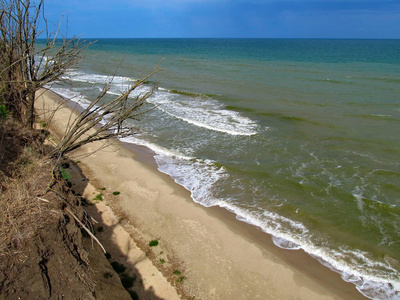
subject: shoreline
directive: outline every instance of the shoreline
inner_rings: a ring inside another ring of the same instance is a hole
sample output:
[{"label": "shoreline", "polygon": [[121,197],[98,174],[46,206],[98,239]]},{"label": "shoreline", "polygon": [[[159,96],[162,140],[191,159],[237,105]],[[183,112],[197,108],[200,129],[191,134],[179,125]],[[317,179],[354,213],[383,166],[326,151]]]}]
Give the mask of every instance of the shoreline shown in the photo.
[{"label": "shoreline", "polygon": [[[113,188],[121,191],[121,196],[117,199],[106,199],[110,207],[118,215],[123,216],[123,226],[137,242],[169,281],[173,283],[183,294],[202,299],[228,299],[234,295],[236,299],[285,299],[289,297],[304,299],[366,299],[353,285],[342,280],[339,274],[327,268],[302,250],[285,250],[274,245],[270,235],[251,225],[236,219],[236,215],[221,207],[205,207],[194,202],[190,197],[190,192],[178,184],[169,176],[158,170],[151,150],[143,146],[120,142],[114,144],[83,159],[86,175],[90,180],[98,181],[109,189]],[[162,259],[153,249],[149,249],[146,242],[155,238],[160,240],[160,248],[164,253],[166,264],[156,263]],[[170,270],[181,267],[185,280],[177,283]],[[56,97],[62,97],[50,91],[46,93],[47,101],[56,101]],[[96,149],[95,145],[87,145],[84,150],[88,153]],[[70,112],[77,108],[68,104]],[[48,96],[52,93],[55,97]]]},{"label": "shoreline", "polygon": [[257,226],[238,220],[236,214],[222,207],[218,206],[206,207],[193,201],[188,190],[174,181],[169,175],[159,171],[154,156],[155,153],[150,149],[144,146],[125,142],[120,142],[123,147],[135,154],[135,159],[154,169],[154,171],[160,173],[156,176],[164,176],[166,181],[172,181],[168,184],[175,185],[190,203],[192,203],[212,217],[222,221],[228,228],[249,242],[261,248],[265,251],[275,256],[281,261],[290,265],[303,274],[335,293],[343,299],[368,299],[357,290],[354,284],[345,281],[341,278],[340,274],[319,263],[316,259],[302,249],[291,250],[280,248],[273,243],[271,235],[263,231]]}]

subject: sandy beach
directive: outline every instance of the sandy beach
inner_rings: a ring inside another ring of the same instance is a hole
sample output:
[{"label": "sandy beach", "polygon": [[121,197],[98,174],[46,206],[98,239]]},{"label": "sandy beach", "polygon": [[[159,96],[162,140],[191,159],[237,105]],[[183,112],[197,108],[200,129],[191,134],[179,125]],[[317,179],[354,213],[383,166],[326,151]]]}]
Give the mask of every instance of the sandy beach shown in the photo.
[{"label": "sandy beach", "polygon": [[[89,213],[104,227],[104,231],[97,235],[108,252],[122,260],[139,274],[145,288],[144,299],[365,299],[352,284],[344,282],[339,275],[326,268],[302,251],[283,250],[273,245],[270,236],[255,227],[236,220],[233,214],[219,207],[206,208],[193,202],[188,191],[178,185],[168,176],[158,171],[150,150],[115,141],[103,149],[101,143],[89,144],[70,156],[72,160],[79,161],[73,187],[89,200],[102,192],[104,200],[88,208]],[[49,92],[45,92],[38,97],[37,107],[41,120],[45,121],[50,111],[61,104],[50,125],[50,129],[55,140],[64,133],[73,108],[59,96]],[[148,242],[158,240],[158,246],[150,247]],[[120,195],[112,195],[117,190]]]}]

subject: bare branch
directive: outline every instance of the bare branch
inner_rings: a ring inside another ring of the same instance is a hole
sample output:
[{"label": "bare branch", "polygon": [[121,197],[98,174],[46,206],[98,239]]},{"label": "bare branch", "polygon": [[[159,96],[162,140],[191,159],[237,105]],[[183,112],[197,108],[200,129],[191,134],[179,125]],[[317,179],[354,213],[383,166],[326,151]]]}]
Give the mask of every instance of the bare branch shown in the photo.
[{"label": "bare branch", "polygon": [[144,85],[147,80],[156,73],[161,70],[158,64],[152,73],[138,80],[124,92],[119,96],[108,102],[100,104],[100,100],[106,95],[110,87],[107,83],[97,98],[75,118],[62,139],[52,153],[53,157],[61,157],[89,143],[104,140],[108,140],[114,137],[124,137],[133,133],[133,128],[126,123],[127,120],[136,118],[148,110],[143,111],[139,110],[146,104],[146,100],[152,95],[153,90],[140,94],[133,98],[130,97],[131,93],[138,88]]},{"label": "bare branch", "polygon": [[107,253],[105,249],[98,239],[95,236],[80,220],[76,217],[76,215],[67,208],[66,207],[66,211],[71,214],[77,223],[91,236],[91,238],[95,240],[96,242],[101,248],[104,253]]}]

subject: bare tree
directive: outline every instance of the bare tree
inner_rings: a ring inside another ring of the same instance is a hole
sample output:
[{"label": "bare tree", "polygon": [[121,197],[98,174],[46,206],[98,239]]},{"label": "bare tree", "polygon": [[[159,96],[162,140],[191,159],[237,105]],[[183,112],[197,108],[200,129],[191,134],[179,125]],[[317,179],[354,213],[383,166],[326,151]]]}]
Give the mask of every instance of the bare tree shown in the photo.
[{"label": "bare tree", "polygon": [[[38,90],[48,84],[55,82],[82,58],[82,52],[90,45],[77,38],[58,38],[60,31],[58,26],[54,34],[49,34],[46,19],[42,14],[43,10],[44,0],[31,1],[27,0],[0,0],[1,7],[0,16],[0,57],[4,58],[0,63],[0,105],[4,105],[12,113],[14,118],[22,122],[25,126],[33,128],[35,120],[35,95]],[[91,142],[130,135],[133,131],[126,121],[137,117],[143,113],[139,110],[145,103],[152,93],[152,89],[133,98],[129,97],[133,91],[144,84],[146,80],[160,70],[158,64],[151,74],[138,80],[118,97],[105,103],[101,101],[111,86],[107,83],[97,98],[73,120],[59,143],[51,153],[52,157],[59,158],[72,151],[86,144]],[[47,39],[40,49],[36,48],[36,40],[41,33],[45,33]],[[39,32],[37,28],[39,20],[44,22],[45,32]]]},{"label": "bare tree", "polygon": [[[35,121],[35,112],[34,108],[35,92],[46,85],[59,79],[71,67],[79,61],[82,52],[88,45],[76,37],[69,39],[60,37],[59,27],[50,35],[43,13],[44,0],[33,1],[27,0],[0,0],[0,58],[0,101],[12,114],[14,118],[20,121],[26,126],[32,128]],[[46,42],[40,50],[36,46],[36,40],[41,34],[45,34]],[[39,20],[43,26],[43,30],[38,30]]]},{"label": "bare tree", "polygon": [[102,91],[95,100],[76,117],[68,127],[63,137],[51,154],[55,158],[63,157],[68,153],[86,144],[97,141],[104,140],[108,140],[114,137],[124,137],[134,134],[134,128],[127,121],[130,119],[136,119],[141,115],[149,110],[140,110],[147,100],[153,93],[153,89],[148,90],[147,92],[141,93],[134,97],[130,97],[133,91],[144,85],[147,80],[156,73],[161,70],[158,64],[152,73],[138,80],[119,96],[110,101],[101,104],[100,101],[106,94],[110,87],[109,83],[105,85]]}]

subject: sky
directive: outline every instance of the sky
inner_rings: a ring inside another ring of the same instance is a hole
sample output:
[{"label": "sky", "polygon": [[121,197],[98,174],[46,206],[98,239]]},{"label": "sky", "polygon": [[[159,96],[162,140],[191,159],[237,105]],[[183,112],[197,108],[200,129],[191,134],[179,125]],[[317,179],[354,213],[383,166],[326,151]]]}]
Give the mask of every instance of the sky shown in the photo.
[{"label": "sky", "polygon": [[400,0],[242,0],[106,0],[45,0],[45,14],[50,23],[57,24],[63,19],[63,30],[68,27],[68,37],[79,35],[85,38],[198,38],[202,37],[215,38],[400,38]]}]

